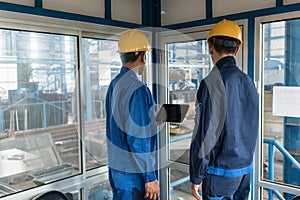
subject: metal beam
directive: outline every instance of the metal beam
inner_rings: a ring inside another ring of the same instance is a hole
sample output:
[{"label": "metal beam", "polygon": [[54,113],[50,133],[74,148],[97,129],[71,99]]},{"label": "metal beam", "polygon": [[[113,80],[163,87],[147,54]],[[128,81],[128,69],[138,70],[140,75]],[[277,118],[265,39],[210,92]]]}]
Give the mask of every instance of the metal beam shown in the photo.
[{"label": "metal beam", "polygon": [[35,7],[38,8],[43,8],[43,0],[35,0]]},{"label": "metal beam", "polygon": [[112,19],[111,14],[111,0],[105,0],[105,19]]},{"label": "metal beam", "polygon": [[161,0],[152,0],[154,1],[146,0],[142,0],[142,24],[147,26],[154,27],[160,27],[161,25]]},{"label": "metal beam", "polygon": [[206,0],[206,19],[214,17],[213,16],[212,7],[213,7],[212,4],[212,0]]}]

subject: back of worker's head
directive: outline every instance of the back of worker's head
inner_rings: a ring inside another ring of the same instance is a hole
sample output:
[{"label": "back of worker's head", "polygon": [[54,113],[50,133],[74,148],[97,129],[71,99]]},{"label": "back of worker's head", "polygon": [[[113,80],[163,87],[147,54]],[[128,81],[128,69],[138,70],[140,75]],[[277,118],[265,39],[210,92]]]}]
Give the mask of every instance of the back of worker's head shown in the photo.
[{"label": "back of worker's head", "polygon": [[238,47],[242,42],[242,35],[240,27],[238,26],[236,22],[224,19],[216,24],[212,29],[207,39],[218,53],[232,54],[235,53]]},{"label": "back of worker's head", "polygon": [[140,55],[143,54],[150,49],[149,43],[147,37],[140,31],[136,29],[130,29],[128,30],[123,32],[118,42],[118,51],[120,54],[120,56],[122,63],[130,63],[135,62]]}]

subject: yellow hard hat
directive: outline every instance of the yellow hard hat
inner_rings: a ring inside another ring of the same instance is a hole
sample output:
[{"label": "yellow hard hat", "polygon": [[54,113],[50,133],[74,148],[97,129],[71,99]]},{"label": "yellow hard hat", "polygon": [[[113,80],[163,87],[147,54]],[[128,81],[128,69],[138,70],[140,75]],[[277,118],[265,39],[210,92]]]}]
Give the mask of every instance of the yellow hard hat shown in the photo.
[{"label": "yellow hard hat", "polygon": [[234,38],[240,41],[241,44],[242,42],[242,35],[240,27],[238,26],[236,22],[224,19],[216,24],[212,29],[209,34],[208,38],[207,39],[208,41],[211,37],[218,36],[225,36],[229,37]]},{"label": "yellow hard hat", "polygon": [[134,52],[147,51],[151,48],[150,47],[148,40],[144,34],[140,31],[136,29],[130,29],[128,30],[123,32],[118,42],[118,52],[123,53]]}]

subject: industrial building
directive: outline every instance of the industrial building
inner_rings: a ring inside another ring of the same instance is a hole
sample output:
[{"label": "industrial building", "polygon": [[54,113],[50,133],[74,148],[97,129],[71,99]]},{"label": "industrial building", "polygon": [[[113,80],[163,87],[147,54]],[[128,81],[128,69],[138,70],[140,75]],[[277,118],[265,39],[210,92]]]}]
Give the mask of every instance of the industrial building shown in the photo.
[{"label": "industrial building", "polygon": [[112,193],[108,179],[108,161],[106,139],[106,123],[105,98],[109,83],[121,69],[122,65],[118,51],[118,40],[122,32],[131,28],[140,29],[148,38],[152,49],[147,54],[147,69],[140,78],[149,86],[157,104],[190,104],[186,117],[181,123],[166,123],[159,129],[159,178],[161,194],[160,200],[194,199],[191,193],[189,175],[189,149],[194,126],[195,110],[195,96],[201,80],[206,77],[213,67],[208,48],[207,37],[211,28],[222,19],[236,20],[242,31],[243,43],[240,51],[236,58],[239,68],[254,80],[259,96],[260,107],[258,140],[253,161],[254,170],[251,174],[251,189],[249,200],[290,200],[300,193],[300,51],[295,47],[300,46],[300,0],[225,0],[64,0],[1,0],[0,5],[0,200],[30,200],[48,191],[60,191],[70,199],[79,200],[96,200],[109,199]]}]

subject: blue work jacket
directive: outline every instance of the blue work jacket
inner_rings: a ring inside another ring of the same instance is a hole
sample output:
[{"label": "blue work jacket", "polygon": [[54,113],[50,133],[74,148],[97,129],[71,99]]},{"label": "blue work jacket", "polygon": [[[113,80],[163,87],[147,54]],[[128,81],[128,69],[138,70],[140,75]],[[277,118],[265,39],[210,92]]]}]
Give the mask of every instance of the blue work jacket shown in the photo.
[{"label": "blue work jacket", "polygon": [[125,67],[122,67],[119,74],[113,79],[109,86],[106,97],[106,129],[108,152],[108,161],[109,169],[128,173],[129,176],[132,173],[138,173],[144,182],[150,182],[156,180],[157,159],[156,155],[157,147],[157,142],[154,101],[153,97],[148,87],[144,83],[140,81],[137,75],[131,70]]},{"label": "blue work jacket", "polygon": [[234,56],[228,56],[219,60],[208,76],[201,82],[197,92],[195,126],[190,148],[190,179],[192,183],[197,184],[201,183],[206,174],[212,174],[227,177],[237,177],[249,173],[252,169],[252,162],[258,131],[258,126],[259,106],[258,95],[253,81],[236,66],[236,62]]}]

